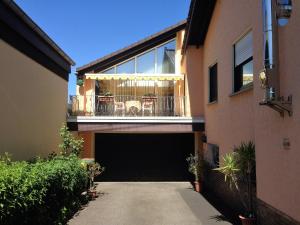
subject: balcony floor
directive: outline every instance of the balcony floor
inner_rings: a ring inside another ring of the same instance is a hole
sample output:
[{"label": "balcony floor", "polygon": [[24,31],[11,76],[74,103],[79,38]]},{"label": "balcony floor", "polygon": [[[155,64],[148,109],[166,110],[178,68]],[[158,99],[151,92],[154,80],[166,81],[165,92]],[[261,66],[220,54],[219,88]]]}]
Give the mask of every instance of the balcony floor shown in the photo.
[{"label": "balcony floor", "polygon": [[136,117],[125,117],[93,116],[78,116],[76,117],[69,117],[67,121],[69,126],[70,130],[74,131],[91,132],[102,132],[106,133],[115,132],[145,133],[151,132],[152,133],[191,133],[197,131],[204,131],[204,119],[201,117]]},{"label": "balcony floor", "polygon": [[79,116],[70,116],[67,121],[69,122],[86,123],[94,123],[92,122],[101,123],[204,123],[204,118],[202,117],[178,117],[160,116],[162,117],[154,116],[146,116],[148,117],[142,116],[144,117],[138,116],[135,117],[131,116]]}]

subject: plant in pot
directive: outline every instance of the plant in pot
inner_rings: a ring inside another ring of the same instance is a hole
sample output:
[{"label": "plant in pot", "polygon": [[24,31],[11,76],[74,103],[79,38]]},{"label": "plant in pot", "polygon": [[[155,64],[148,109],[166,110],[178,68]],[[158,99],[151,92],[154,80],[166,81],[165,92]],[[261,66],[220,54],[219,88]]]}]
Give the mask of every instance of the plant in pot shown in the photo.
[{"label": "plant in pot", "polygon": [[82,78],[78,78],[77,81],[77,85],[81,87],[82,85],[83,87],[84,82]]},{"label": "plant in pot", "polygon": [[[219,168],[213,169],[220,172],[224,175],[225,181],[228,183],[231,190],[236,191],[244,208],[244,213],[238,217],[241,219],[243,225],[250,225],[255,224],[256,219],[255,219],[253,203],[253,183],[255,180],[255,147],[252,141],[246,143],[242,142],[239,146],[234,148],[234,151],[223,156],[222,161]],[[247,185],[245,196],[242,192],[240,186],[243,182]]]},{"label": "plant in pot", "polygon": [[105,169],[105,167],[103,167],[98,163],[96,162],[92,159],[83,159],[84,163],[88,172],[88,176],[89,180],[88,185],[88,189],[87,193],[88,195],[91,199],[95,199],[97,196],[96,185],[95,187],[94,181],[95,177],[96,177],[103,173]]},{"label": "plant in pot", "polygon": [[109,97],[114,95],[108,90],[107,90],[103,93],[105,94],[103,95]]},{"label": "plant in pot", "polygon": [[201,169],[203,164],[202,160],[199,160],[199,157],[195,155],[190,154],[190,156],[186,158],[186,159],[188,163],[188,171],[194,175],[195,179],[194,183],[194,187],[196,192],[201,192],[201,181],[202,175],[201,177],[202,172]]},{"label": "plant in pot", "polygon": [[155,97],[157,96],[153,93],[150,92],[143,95],[146,97]]}]

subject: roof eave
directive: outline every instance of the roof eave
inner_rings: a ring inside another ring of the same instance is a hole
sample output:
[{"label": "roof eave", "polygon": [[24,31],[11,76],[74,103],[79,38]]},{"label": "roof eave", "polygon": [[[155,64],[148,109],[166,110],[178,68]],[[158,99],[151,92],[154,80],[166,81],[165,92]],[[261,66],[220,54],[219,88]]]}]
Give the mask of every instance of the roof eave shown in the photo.
[{"label": "roof eave", "polygon": [[75,64],[75,63],[59,46],[42,30],[26,13],[12,0],[3,0],[3,4],[4,3],[16,14],[36,33],[48,44],[62,57],[72,66],[76,65]]},{"label": "roof eave", "polygon": [[199,46],[203,45],[205,40],[208,29],[213,12],[216,2],[216,0],[192,0],[190,7],[187,23],[185,35],[183,43],[182,53],[186,53],[185,52],[188,46],[193,45],[200,47]]}]

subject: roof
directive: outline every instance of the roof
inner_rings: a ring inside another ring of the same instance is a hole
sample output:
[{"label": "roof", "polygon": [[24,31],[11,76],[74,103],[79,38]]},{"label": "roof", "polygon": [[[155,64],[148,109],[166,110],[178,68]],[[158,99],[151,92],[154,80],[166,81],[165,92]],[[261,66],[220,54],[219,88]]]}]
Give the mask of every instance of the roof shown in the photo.
[{"label": "roof", "polygon": [[67,61],[68,61],[70,65],[74,66],[76,64],[75,63],[59,46],[42,30],[26,13],[12,0],[2,0],[4,4],[5,4],[15,13],[19,16],[19,18],[23,20],[31,29],[33,31],[37,34],[46,42],[58,53]]},{"label": "roof", "polygon": [[216,0],[192,0],[190,6],[189,12],[187,20],[187,24],[186,29],[183,46],[183,52],[186,50],[187,46],[192,45],[200,46],[204,44],[205,39],[208,28],[213,12],[215,6]]},{"label": "roof", "polygon": [[133,57],[133,56],[153,47],[159,44],[171,39],[175,37],[177,32],[184,29],[186,25],[186,19],[180,22],[161,31],[143,39],[130,45],[110,54],[100,58],[87,64],[76,69],[79,75],[83,75],[84,73],[91,72],[101,71],[129,58]]}]

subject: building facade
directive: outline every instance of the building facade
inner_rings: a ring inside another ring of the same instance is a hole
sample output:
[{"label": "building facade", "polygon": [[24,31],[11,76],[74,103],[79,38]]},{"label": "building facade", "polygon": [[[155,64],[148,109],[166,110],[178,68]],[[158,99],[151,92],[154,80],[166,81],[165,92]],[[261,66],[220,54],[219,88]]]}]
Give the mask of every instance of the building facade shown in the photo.
[{"label": "building facade", "polygon": [[[208,141],[204,146],[204,155],[217,149],[220,157],[229,152],[243,141],[254,141],[256,151],[256,186],[258,223],[266,225],[271,224],[299,224],[300,218],[300,196],[297,192],[300,188],[299,151],[299,135],[300,131],[299,114],[299,90],[300,78],[296,75],[300,72],[298,53],[299,52],[298,37],[300,33],[300,5],[298,1],[292,1],[292,14],[285,26],[276,25],[281,22],[273,19],[273,54],[275,67],[279,71],[275,74],[268,74],[269,85],[273,85],[271,79],[278,79],[276,90],[277,97],[284,96],[285,100],[269,100],[266,91],[268,87],[262,88],[262,81],[259,77],[262,70],[269,65],[264,64],[271,56],[267,55],[264,40],[271,47],[272,43],[265,31],[266,17],[267,4],[273,4],[271,15],[275,15],[277,1],[263,1],[259,0],[251,1],[219,0],[215,1],[192,1],[190,11],[184,52],[188,61],[189,54],[199,54],[193,62],[202,64],[202,69],[195,72],[203,79],[203,89],[199,95],[203,96],[205,125],[205,133]],[[222,190],[223,180],[212,173],[208,183],[209,187],[228,202],[232,201],[231,195]],[[286,100],[292,95],[292,103]]]},{"label": "building facade", "polygon": [[25,159],[29,159],[37,155],[46,156],[51,152],[56,151],[60,142],[59,129],[66,120],[67,107],[66,107],[68,88],[68,79],[71,67],[74,63],[33,21],[12,1],[0,1],[0,65],[1,69],[0,82],[0,99],[1,103],[0,112],[0,122],[1,126],[0,137],[0,153],[10,152],[15,160]]},{"label": "building facade", "polygon": [[85,139],[83,157],[94,158],[102,163],[107,167],[107,171],[101,179],[112,180],[185,180],[190,177],[185,159],[189,154],[203,146],[199,144],[199,137],[204,129],[203,117],[204,111],[201,105],[196,104],[197,98],[194,94],[197,85],[201,85],[201,80],[196,76],[187,77],[181,64],[182,58],[181,54],[186,21],[183,21],[151,36],[120,50],[77,69],[77,96],[70,96],[69,115],[68,123],[70,128]]},{"label": "building facade", "polygon": [[[300,188],[299,164],[300,156],[298,151],[300,127],[299,118],[299,69],[298,47],[300,3],[293,0],[292,14],[285,26],[274,26],[272,42],[267,38],[264,25],[266,21],[266,4],[274,4],[270,15],[275,15],[276,0],[240,0],[192,0],[187,20],[175,25],[123,49],[90,63],[77,69],[78,84],[76,96],[70,96],[68,124],[70,128],[85,139],[83,157],[94,158],[113,170],[114,166],[119,169],[103,178],[107,180],[136,180],[144,178],[148,180],[183,180],[189,177],[179,172],[177,178],[170,175],[185,169],[185,157],[194,152],[202,154],[207,162],[218,166],[219,158],[244,141],[253,141],[256,149],[256,204],[258,223],[266,225],[273,224],[299,224],[300,196],[297,192]],[[212,172],[203,180],[209,189],[234,208],[239,207],[234,194],[226,186],[220,174]],[[265,47],[269,50],[270,44],[273,46],[277,72],[269,68],[270,60]],[[268,83],[266,87],[263,74],[267,74]],[[168,169],[174,173],[167,173]]]}]

